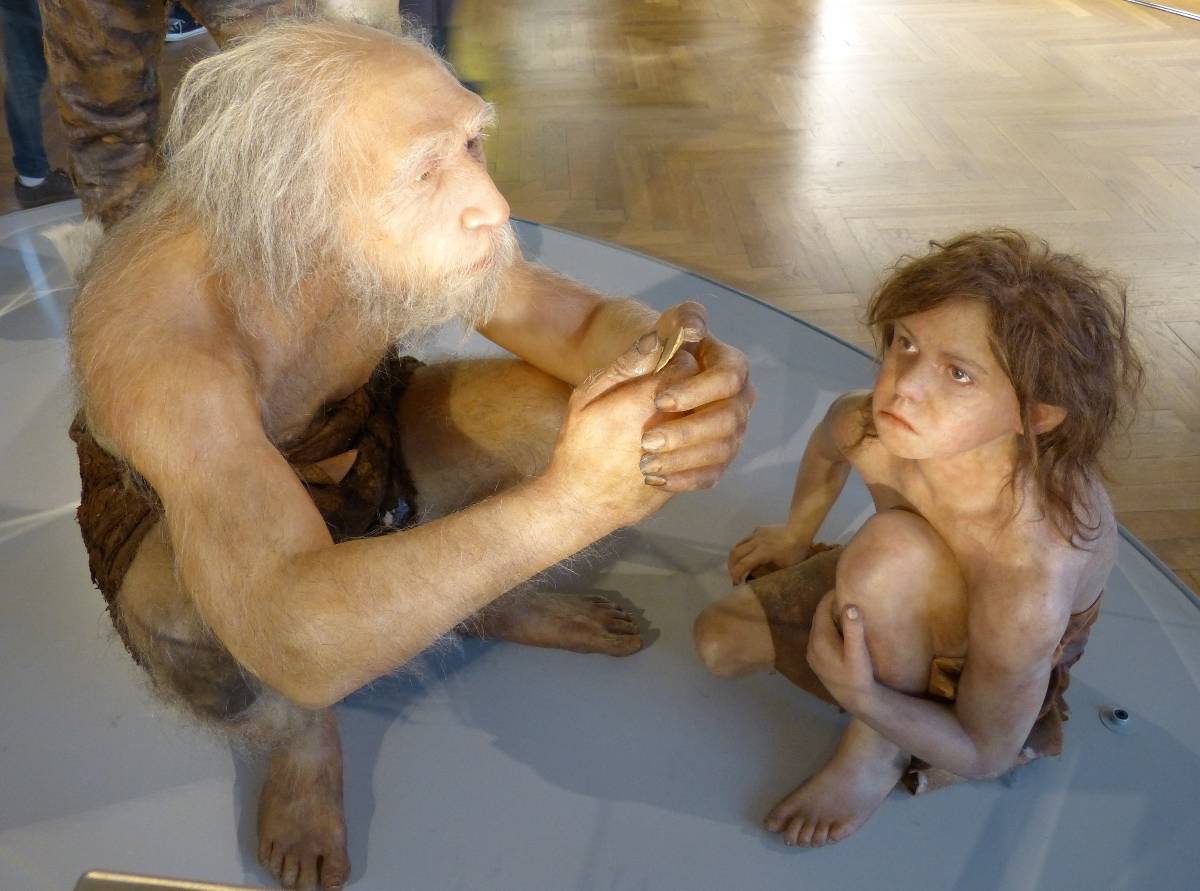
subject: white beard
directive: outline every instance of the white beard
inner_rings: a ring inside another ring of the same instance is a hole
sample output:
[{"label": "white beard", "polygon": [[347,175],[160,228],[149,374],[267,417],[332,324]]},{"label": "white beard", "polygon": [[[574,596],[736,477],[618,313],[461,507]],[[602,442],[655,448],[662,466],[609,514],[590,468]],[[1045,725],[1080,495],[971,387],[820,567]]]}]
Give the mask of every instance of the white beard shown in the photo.
[{"label": "white beard", "polygon": [[349,312],[367,336],[385,336],[389,342],[409,341],[448,321],[459,320],[469,328],[486,322],[493,312],[508,272],[516,256],[517,243],[509,225],[494,230],[490,264],[481,271],[461,269],[432,273],[419,263],[404,263],[393,269],[381,269],[378,264],[357,252],[346,258],[342,270],[343,288],[352,305]]}]

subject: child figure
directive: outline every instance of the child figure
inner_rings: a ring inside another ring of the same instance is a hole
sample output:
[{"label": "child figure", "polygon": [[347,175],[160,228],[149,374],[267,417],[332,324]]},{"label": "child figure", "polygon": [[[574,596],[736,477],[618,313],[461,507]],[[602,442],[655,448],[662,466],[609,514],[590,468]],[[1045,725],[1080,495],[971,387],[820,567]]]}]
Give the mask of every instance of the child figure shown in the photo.
[{"label": "child figure", "polygon": [[[771,810],[765,825],[789,845],[818,846],[843,840],[862,826],[899,780],[915,794],[960,780],[996,777],[1021,763],[1061,752],[1069,668],[1080,658],[1116,553],[1118,531],[1097,464],[1100,450],[1116,421],[1123,391],[1132,397],[1140,385],[1141,367],[1126,334],[1125,290],[1108,278],[1013,231],[999,229],[957,237],[920,258],[903,260],[871,300],[868,318],[883,354],[874,390],[847,393],[834,402],[806,446],[786,524],[759,528],[732,549],[727,566],[736,589],[700,614],[695,627],[696,650],[710,671],[727,678],[775,668],[799,686],[851,713],[850,721],[829,763]],[[842,549],[814,544],[814,537],[853,468],[866,482],[877,511]]]}]

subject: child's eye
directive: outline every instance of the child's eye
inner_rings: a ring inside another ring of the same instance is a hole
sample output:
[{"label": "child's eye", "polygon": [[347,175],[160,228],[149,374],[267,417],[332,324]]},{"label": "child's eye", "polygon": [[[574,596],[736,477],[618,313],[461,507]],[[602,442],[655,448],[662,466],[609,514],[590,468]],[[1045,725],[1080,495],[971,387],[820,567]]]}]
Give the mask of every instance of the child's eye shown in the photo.
[{"label": "child's eye", "polygon": [[953,380],[960,383],[972,383],[973,381],[969,374],[962,369],[956,366],[950,366],[949,372]]}]

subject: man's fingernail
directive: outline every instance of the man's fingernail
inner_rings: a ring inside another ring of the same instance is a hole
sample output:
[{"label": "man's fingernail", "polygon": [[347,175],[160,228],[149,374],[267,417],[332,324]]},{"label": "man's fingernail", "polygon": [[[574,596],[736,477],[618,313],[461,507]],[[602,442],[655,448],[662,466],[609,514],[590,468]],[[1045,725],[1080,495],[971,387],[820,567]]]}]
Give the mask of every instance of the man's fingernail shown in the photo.
[{"label": "man's fingernail", "polygon": [[651,474],[644,475],[644,483],[651,486],[661,486],[665,485],[666,479],[659,475]]},{"label": "man's fingernail", "polygon": [[639,466],[642,471],[651,473],[656,472],[659,468],[659,463],[658,456],[652,455],[645,455],[640,459]]},{"label": "man's fingernail", "polygon": [[659,342],[658,336],[656,332],[649,332],[641,337],[637,342],[636,347],[641,354],[648,355],[654,351]]},{"label": "man's fingernail", "polygon": [[857,620],[859,617],[859,609],[855,606],[849,606],[846,611],[846,617],[851,620]]},{"label": "man's fingernail", "polygon": [[657,432],[649,432],[644,435],[641,442],[642,449],[653,451],[661,448],[667,443],[664,435]]},{"label": "man's fingernail", "polygon": [[655,401],[656,408],[663,411],[674,411],[678,404],[676,398],[667,391],[657,397]]}]

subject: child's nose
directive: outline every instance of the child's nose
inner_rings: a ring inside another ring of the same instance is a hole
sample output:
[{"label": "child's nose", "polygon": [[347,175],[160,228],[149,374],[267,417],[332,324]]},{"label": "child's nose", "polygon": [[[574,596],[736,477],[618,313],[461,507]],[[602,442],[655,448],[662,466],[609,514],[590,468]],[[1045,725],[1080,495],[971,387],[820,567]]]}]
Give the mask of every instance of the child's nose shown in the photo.
[{"label": "child's nose", "polygon": [[925,385],[923,371],[920,363],[916,362],[904,364],[897,370],[895,388],[897,393],[907,399],[916,400],[921,398],[925,390]]}]

